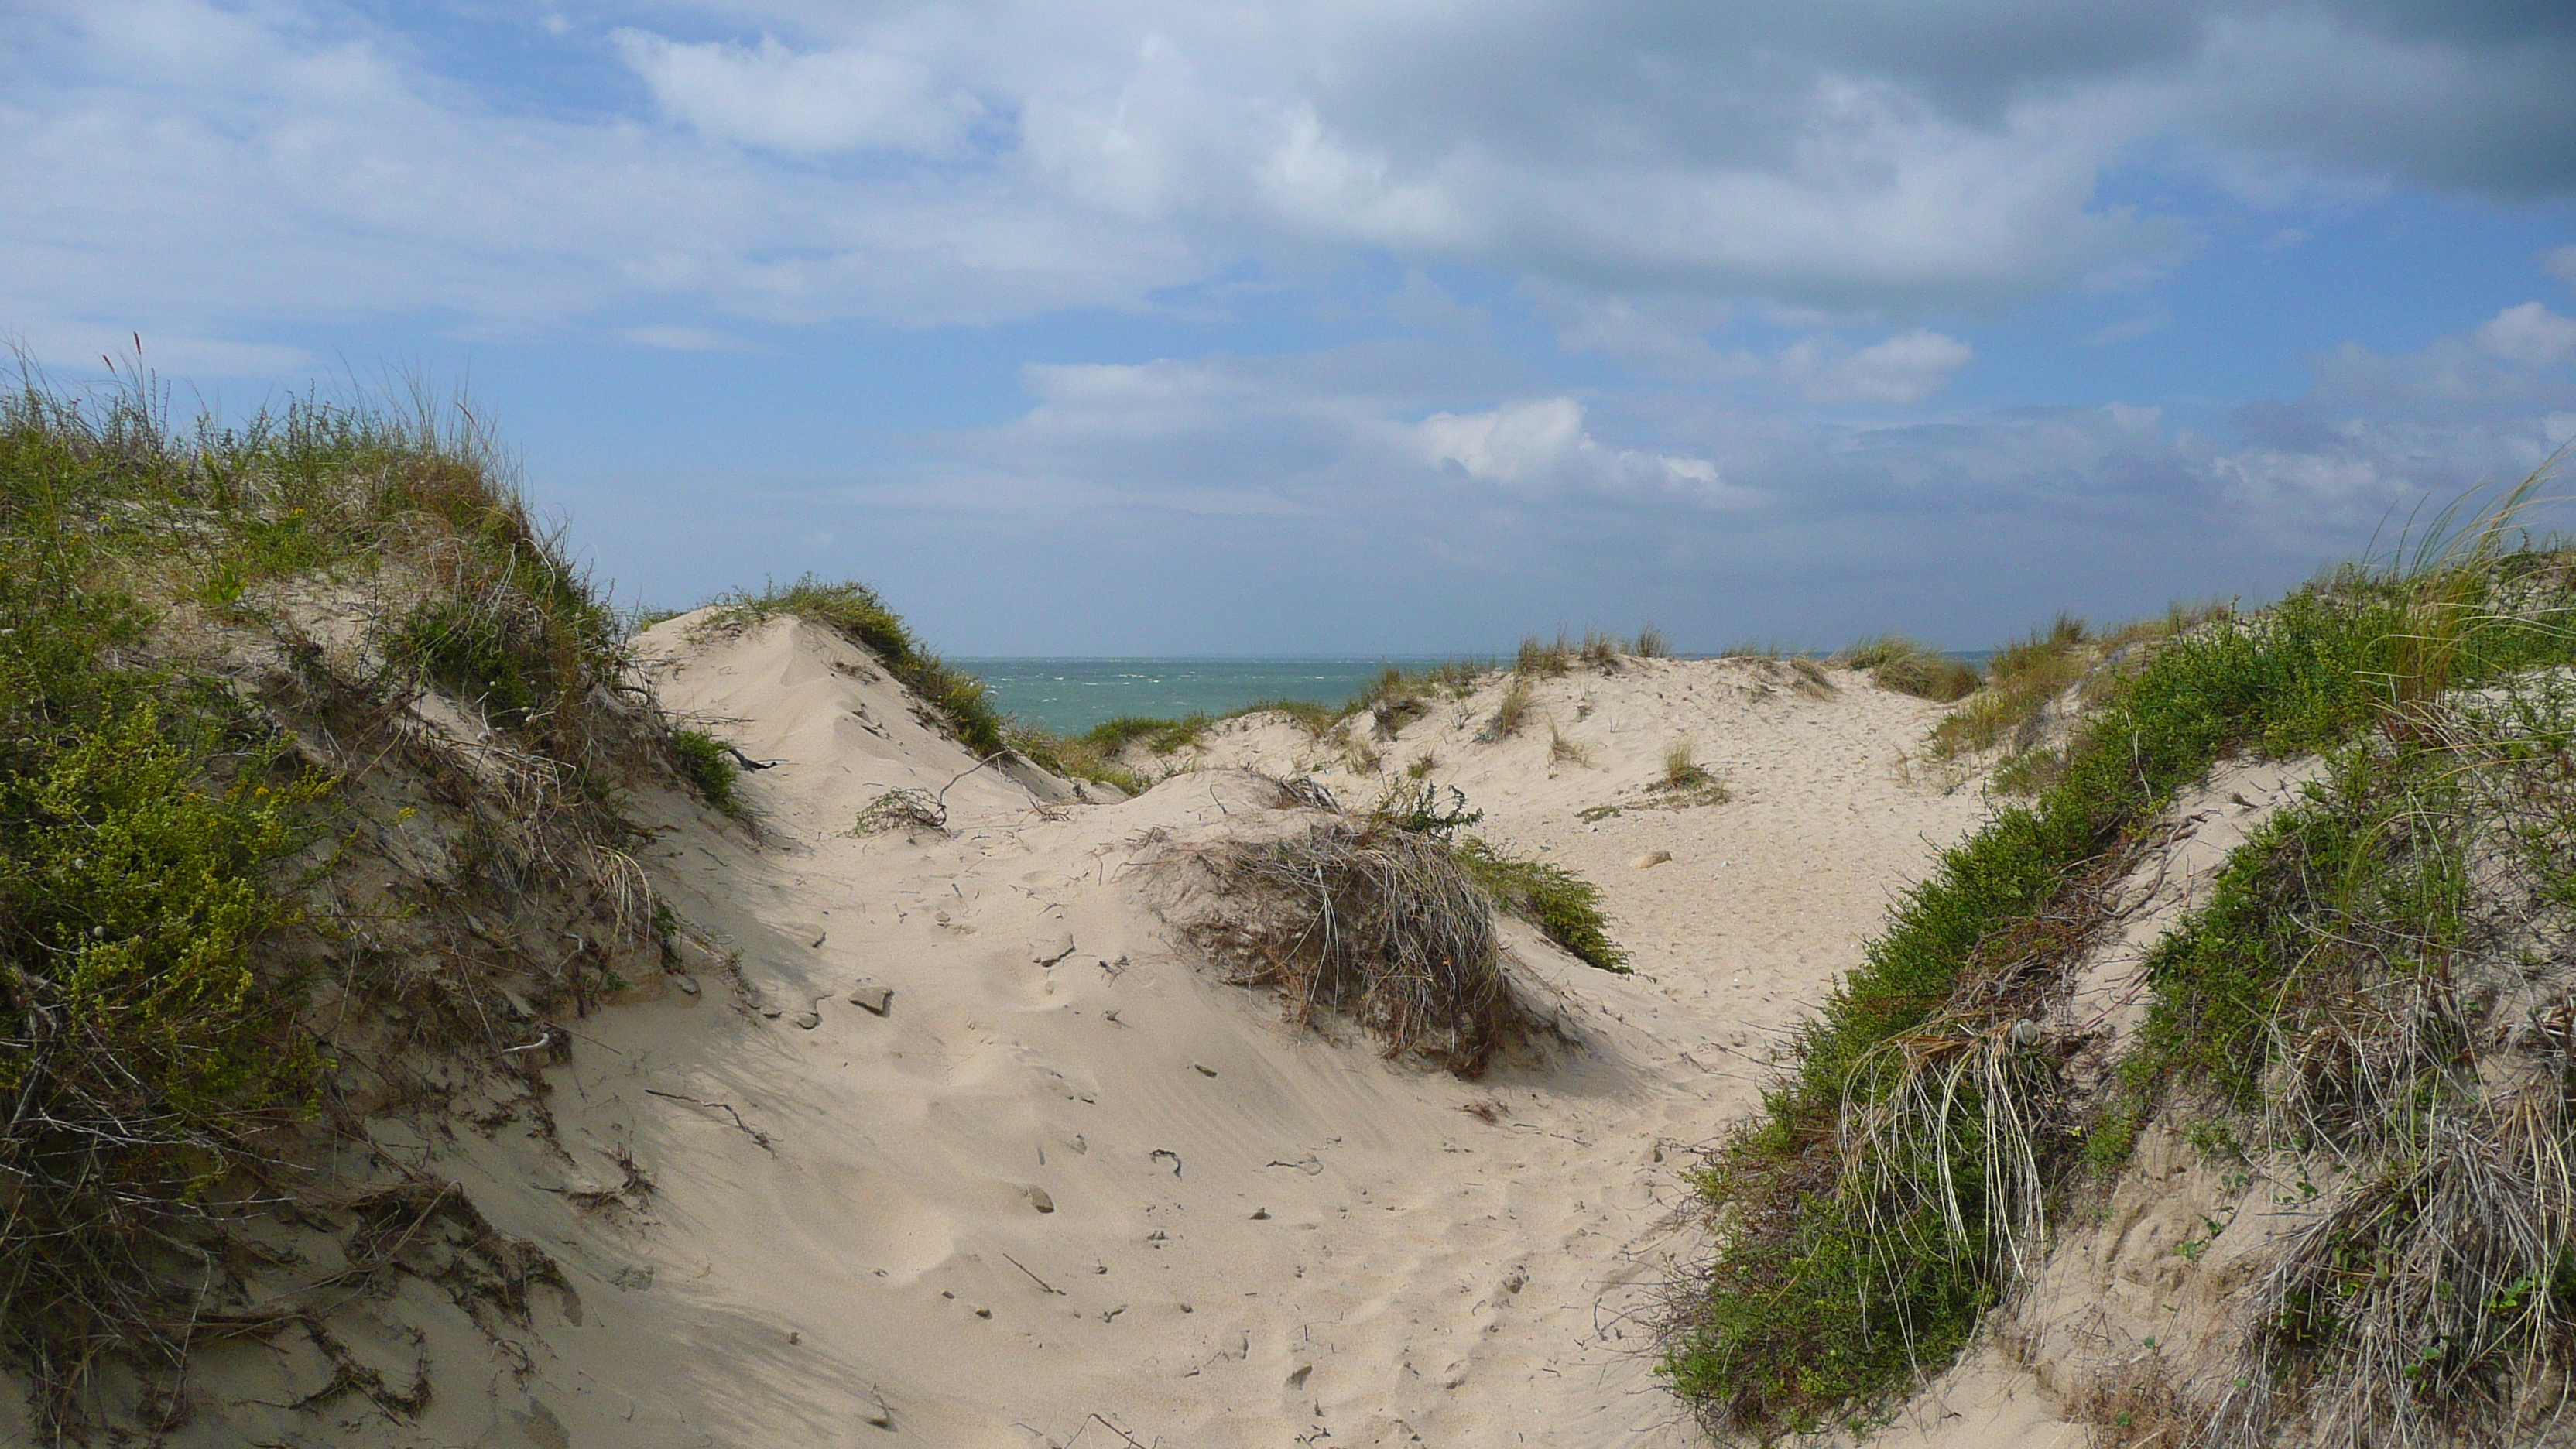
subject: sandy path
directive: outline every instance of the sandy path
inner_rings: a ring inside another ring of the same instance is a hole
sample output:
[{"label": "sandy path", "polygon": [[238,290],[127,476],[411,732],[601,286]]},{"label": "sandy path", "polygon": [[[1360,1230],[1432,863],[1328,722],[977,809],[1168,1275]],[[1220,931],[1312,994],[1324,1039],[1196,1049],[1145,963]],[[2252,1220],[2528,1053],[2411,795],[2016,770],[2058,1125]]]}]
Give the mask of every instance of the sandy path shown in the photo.
[{"label": "sandy path", "polygon": [[[1851,964],[1890,897],[1978,816],[1976,800],[1904,785],[1892,765],[1936,711],[1842,675],[1834,698],[1804,698],[1760,664],[1668,662],[1547,682],[1538,700],[1591,763],[1550,765],[1547,735],[1472,745],[1486,697],[1446,706],[1384,747],[1390,769],[1425,749],[1488,816],[1481,831],[1599,880],[1640,971],[1622,978],[1581,966],[1515,926],[1512,945],[1572,1018],[1584,1047],[1470,1082],[1382,1060],[1367,1043],[1286,1026],[1272,998],[1218,981],[1145,905],[1138,874],[1165,843],[1298,828],[1236,764],[1291,770],[1316,749],[1282,724],[1230,726],[1197,761],[1211,768],[1116,805],[1053,805],[990,768],[950,786],[948,833],[850,835],[859,808],[892,786],[940,787],[970,764],[855,647],[786,619],[726,642],[687,643],[684,619],[650,632],[665,702],[780,766],[742,779],[765,838],[673,804],[645,861],[693,934],[685,967],[587,1020],[550,1096],[561,1150],[520,1129],[416,1146],[422,1166],[462,1181],[495,1225],[543,1243],[567,1279],[498,1362],[451,1324],[417,1345],[446,1385],[413,1434],[349,1423],[352,1439],[488,1444],[1395,1445],[1688,1444],[1634,1322],[1672,1250],[1684,1146],[1709,1140],[1749,1105],[1767,1040]],[[1681,734],[1729,778],[1731,804],[1639,809],[1638,790]],[[863,978],[893,989],[885,1017],[844,999]],[[1341,770],[1334,787],[1364,802],[1374,783]],[[1604,802],[1623,813],[1587,824],[1575,812]]]}]

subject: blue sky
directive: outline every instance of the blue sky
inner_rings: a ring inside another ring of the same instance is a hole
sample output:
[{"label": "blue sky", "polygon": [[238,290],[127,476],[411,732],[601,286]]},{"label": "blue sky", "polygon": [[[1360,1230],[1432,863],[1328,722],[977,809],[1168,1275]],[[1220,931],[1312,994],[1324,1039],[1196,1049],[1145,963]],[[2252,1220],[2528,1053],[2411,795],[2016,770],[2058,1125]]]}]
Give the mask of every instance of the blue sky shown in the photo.
[{"label": "blue sky", "polygon": [[2424,499],[2516,478],[2576,432],[2576,19],[2560,0],[2049,4],[2028,0],[1619,0],[829,3],[824,0],[0,0],[0,328],[67,383],[141,334],[144,362],[223,409],[405,370],[463,382],[523,454],[528,487],[627,599],[670,605],[805,570],[868,580],[951,653],[1415,653],[1504,649],[1525,632],[1659,622],[1683,647],[1833,643],[1887,627],[1976,647],[2068,608],[2108,620],[2199,597],[2267,596],[2358,550]]}]

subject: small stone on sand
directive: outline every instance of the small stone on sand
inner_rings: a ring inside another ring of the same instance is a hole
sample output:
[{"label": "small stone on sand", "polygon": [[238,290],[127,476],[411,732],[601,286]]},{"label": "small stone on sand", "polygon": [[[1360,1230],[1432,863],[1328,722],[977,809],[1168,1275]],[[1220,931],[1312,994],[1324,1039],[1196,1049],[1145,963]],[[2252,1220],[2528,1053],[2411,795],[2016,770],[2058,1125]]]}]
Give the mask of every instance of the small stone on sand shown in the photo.
[{"label": "small stone on sand", "polygon": [[1077,946],[1070,932],[1056,936],[1051,940],[1034,943],[1031,960],[1039,966],[1051,966],[1073,953]]},{"label": "small stone on sand", "polygon": [[846,999],[852,1004],[859,1006],[877,1016],[884,1017],[890,1013],[891,988],[870,982],[861,982],[851,991]]},{"label": "small stone on sand", "polygon": [[1673,856],[1669,850],[1658,849],[1639,856],[1630,863],[1633,869],[1646,869],[1672,860]]},{"label": "small stone on sand", "polygon": [[1024,1190],[1033,1208],[1040,1214],[1052,1214],[1056,1209],[1050,1194],[1043,1187],[1031,1186]]}]

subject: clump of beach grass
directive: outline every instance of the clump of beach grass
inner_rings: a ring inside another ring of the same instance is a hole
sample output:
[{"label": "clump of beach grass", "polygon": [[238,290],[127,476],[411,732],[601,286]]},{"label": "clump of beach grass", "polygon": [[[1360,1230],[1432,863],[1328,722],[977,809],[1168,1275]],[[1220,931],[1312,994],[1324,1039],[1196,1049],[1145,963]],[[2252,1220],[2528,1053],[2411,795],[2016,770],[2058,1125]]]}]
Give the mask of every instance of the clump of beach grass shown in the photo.
[{"label": "clump of beach grass", "polygon": [[1879,687],[1942,703],[1958,702],[1976,691],[1982,682],[1976,670],[1933,647],[1897,634],[1886,634],[1861,641],[1840,652],[1834,661],[1846,668],[1867,672]]},{"label": "clump of beach grass", "polygon": [[1388,1056],[1421,1050],[1464,1077],[1476,1077],[1529,1017],[1506,977],[1487,896],[1446,839],[1375,818],[1327,821],[1283,840],[1218,847],[1195,855],[1243,905],[1233,912],[1185,927],[1187,934],[1229,968],[1234,981],[1279,989],[1292,1021],[1307,1022],[1326,1006],[1349,1014],[1380,1039]]},{"label": "clump of beach grass", "polygon": [[1592,758],[1590,749],[1564,735],[1552,721],[1549,728],[1550,740],[1549,760],[1553,764],[1569,764],[1577,766],[1589,766]]},{"label": "clump of beach grass", "polygon": [[1648,788],[1669,804],[1684,805],[1723,803],[1731,798],[1722,780],[1697,759],[1695,742],[1684,735],[1669,742],[1663,754],[1661,769]]},{"label": "clump of beach grass", "polygon": [[1526,678],[1559,677],[1569,672],[1576,657],[1576,648],[1561,631],[1551,642],[1534,635],[1526,637],[1518,647],[1514,668],[1516,673]]},{"label": "clump of beach grass", "polygon": [[1933,730],[1929,748],[1933,758],[1947,760],[2008,743],[2025,750],[2038,743],[2037,735],[2051,706],[2082,677],[2093,655],[2086,647],[2092,637],[2085,621],[2061,612],[2049,626],[1998,650],[1988,665],[1990,686],[1943,719]]},{"label": "clump of beach grass", "polygon": [[1532,693],[1528,676],[1515,674],[1506,685],[1497,702],[1496,709],[1476,735],[1478,742],[1491,743],[1516,737],[1529,721],[1532,708]]}]

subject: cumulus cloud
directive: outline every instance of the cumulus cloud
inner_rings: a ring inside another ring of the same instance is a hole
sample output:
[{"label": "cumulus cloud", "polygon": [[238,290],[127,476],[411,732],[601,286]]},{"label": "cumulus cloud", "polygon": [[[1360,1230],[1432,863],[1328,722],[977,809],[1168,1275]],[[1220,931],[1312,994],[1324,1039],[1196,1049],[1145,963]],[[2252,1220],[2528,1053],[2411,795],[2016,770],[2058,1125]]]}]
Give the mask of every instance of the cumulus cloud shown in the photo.
[{"label": "cumulus cloud", "polygon": [[1602,445],[1586,430],[1584,409],[1575,399],[1560,397],[1523,402],[1472,414],[1436,413],[1413,427],[1414,440],[1424,457],[1436,467],[1453,467],[1468,477],[1535,499],[1569,487],[1615,492],[1648,491],[1720,508],[1746,507],[1758,500],[1755,493],[1725,484],[1712,461]]},{"label": "cumulus cloud", "polygon": [[2536,300],[2507,308],[2472,333],[2478,345],[2496,356],[2526,367],[2545,367],[2576,353],[2576,321],[2555,313]]}]

